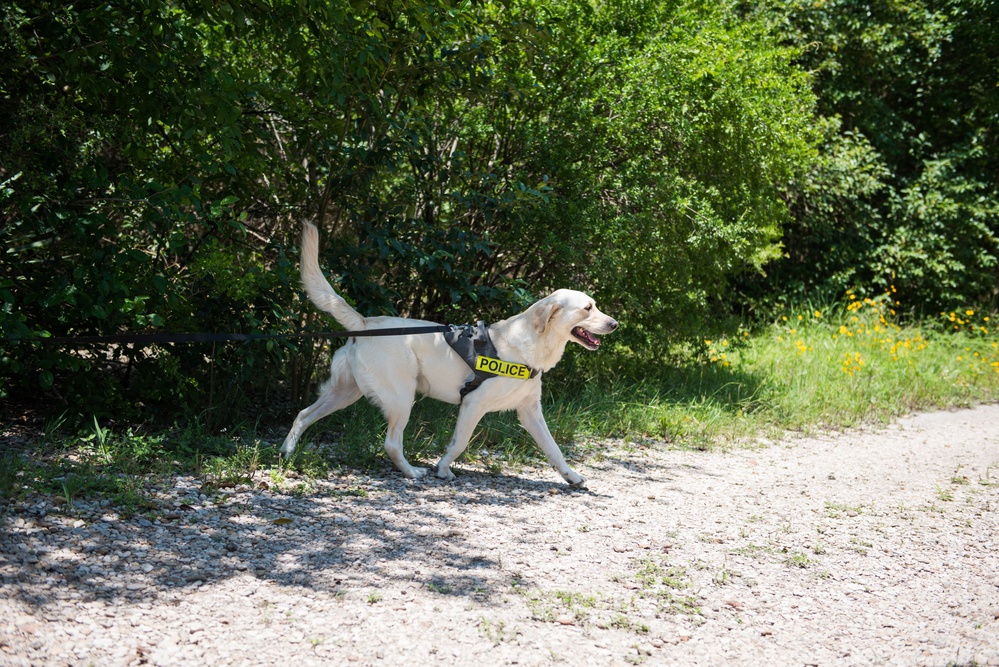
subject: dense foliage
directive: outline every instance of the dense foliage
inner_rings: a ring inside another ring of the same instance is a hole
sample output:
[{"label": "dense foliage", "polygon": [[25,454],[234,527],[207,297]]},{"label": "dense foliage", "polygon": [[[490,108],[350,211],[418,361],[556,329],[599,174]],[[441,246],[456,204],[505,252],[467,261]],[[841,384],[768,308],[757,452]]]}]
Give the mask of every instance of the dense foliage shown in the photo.
[{"label": "dense foliage", "polygon": [[768,17],[776,32],[802,49],[801,65],[814,73],[819,115],[816,123],[825,132],[819,161],[790,186],[788,201],[794,219],[785,228],[786,259],[768,268],[769,280],[754,286],[764,298],[840,298],[850,286],[873,292],[892,292],[903,307],[931,315],[964,304],[994,304],[999,296],[999,35],[999,3],[989,0],[798,1],[763,3],[753,14]]},{"label": "dense foliage", "polygon": [[[135,0],[65,3],[13,1],[0,9],[0,235],[6,252],[0,270],[0,336],[25,338],[133,331],[293,332],[331,326],[298,296],[296,243],[301,220],[315,220],[323,230],[323,264],[360,310],[460,321],[503,316],[556,286],[587,290],[628,325],[614,338],[639,356],[661,356],[670,342],[699,333],[739,293],[761,304],[785,295],[895,285],[914,306],[995,298],[997,65],[994,4],[985,0],[787,3],[737,4],[658,0],[594,3],[584,0],[417,0],[214,2],[203,0]],[[321,349],[294,341],[218,346],[59,348],[36,341],[2,345],[0,394],[48,393],[85,411],[135,409],[154,404],[209,414],[218,426],[231,419],[248,390],[269,391],[271,382],[289,380],[293,395],[307,390]]]}]

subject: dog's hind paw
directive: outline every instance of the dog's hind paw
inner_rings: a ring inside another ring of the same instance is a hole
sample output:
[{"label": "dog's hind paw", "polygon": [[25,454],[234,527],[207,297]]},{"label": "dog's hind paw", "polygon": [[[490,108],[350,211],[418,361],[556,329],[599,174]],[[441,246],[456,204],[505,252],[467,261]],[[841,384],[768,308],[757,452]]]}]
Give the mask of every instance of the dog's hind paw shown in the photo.
[{"label": "dog's hind paw", "polygon": [[454,481],[456,478],[455,474],[451,471],[449,467],[441,467],[439,463],[436,469],[436,473],[437,477],[447,481]]},{"label": "dog's hind paw", "polygon": [[565,481],[572,486],[577,488],[584,489],[586,488],[586,479],[574,471],[569,470],[567,474],[563,474]]}]

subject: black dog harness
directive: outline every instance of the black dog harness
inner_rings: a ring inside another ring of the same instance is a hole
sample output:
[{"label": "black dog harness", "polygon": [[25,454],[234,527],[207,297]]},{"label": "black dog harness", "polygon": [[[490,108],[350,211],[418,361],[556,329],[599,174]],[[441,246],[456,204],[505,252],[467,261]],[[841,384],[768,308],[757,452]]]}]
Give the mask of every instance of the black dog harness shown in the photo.
[{"label": "black dog harness", "polygon": [[541,372],[522,364],[500,360],[496,349],[489,336],[488,327],[484,321],[478,321],[475,326],[467,325],[456,326],[443,334],[446,341],[474,372],[474,377],[460,390],[462,400],[470,392],[476,389],[486,380],[492,377],[501,376],[527,380],[535,377]]}]

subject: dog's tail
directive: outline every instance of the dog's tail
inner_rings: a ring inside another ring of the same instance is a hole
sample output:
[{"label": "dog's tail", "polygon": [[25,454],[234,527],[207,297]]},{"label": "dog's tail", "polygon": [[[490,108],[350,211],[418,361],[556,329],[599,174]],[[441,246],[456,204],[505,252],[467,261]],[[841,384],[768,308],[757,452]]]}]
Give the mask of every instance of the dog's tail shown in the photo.
[{"label": "dog's tail", "polygon": [[332,315],[347,331],[357,331],[366,329],[366,320],[339,295],[335,291],[321,271],[318,260],[318,230],[313,224],[306,222],[303,228],[301,251],[301,276],[303,285],[310,300],[320,309]]}]

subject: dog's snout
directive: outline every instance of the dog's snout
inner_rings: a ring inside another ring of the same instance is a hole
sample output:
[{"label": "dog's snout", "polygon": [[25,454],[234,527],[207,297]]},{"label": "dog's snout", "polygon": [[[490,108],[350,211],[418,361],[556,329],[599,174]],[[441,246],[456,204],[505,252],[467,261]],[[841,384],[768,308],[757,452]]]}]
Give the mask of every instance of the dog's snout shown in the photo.
[{"label": "dog's snout", "polygon": [[611,332],[617,329],[620,323],[612,318],[610,318],[607,324],[608,327]]}]

